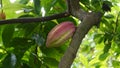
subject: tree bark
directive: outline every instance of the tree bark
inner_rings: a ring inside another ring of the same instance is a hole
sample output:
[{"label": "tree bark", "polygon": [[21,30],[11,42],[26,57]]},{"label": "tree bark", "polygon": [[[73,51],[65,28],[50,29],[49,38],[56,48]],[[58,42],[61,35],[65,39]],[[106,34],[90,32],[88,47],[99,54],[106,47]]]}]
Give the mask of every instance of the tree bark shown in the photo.
[{"label": "tree bark", "polygon": [[69,10],[71,14],[75,17],[76,17],[80,20],[82,20],[82,21],[76,30],[76,31],[73,37],[69,47],[68,48],[61,60],[59,64],[59,68],[70,68],[76,56],[78,50],[83,39],[90,29],[94,26],[99,24],[100,20],[103,15],[103,14],[99,12],[93,13],[95,12],[89,13],[88,13],[80,9],[79,4],[79,0],[70,0],[70,3],[71,7],[70,5],[71,10]]}]

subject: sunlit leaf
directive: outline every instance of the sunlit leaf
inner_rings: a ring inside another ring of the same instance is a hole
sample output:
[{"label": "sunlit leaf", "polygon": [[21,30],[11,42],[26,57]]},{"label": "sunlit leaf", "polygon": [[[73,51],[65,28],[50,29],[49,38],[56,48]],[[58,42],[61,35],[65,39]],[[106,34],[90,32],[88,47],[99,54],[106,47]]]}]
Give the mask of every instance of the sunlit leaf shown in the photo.
[{"label": "sunlit leaf", "polygon": [[88,67],[88,61],[86,57],[84,55],[80,54],[80,60],[85,67]]},{"label": "sunlit leaf", "polygon": [[120,62],[116,60],[113,60],[112,63],[114,68],[119,68],[120,66]]}]

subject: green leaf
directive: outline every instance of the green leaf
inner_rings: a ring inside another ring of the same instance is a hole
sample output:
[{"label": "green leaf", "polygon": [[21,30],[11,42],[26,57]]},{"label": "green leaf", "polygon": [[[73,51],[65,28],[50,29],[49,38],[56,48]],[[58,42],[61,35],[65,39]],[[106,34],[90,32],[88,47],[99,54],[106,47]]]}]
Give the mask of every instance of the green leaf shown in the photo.
[{"label": "green leaf", "polygon": [[57,19],[57,22],[60,23],[66,21],[70,21],[74,23],[76,25],[77,25],[76,21],[71,17],[67,17],[63,18]]},{"label": "green leaf", "polygon": [[[21,46],[21,48],[27,47],[34,44],[34,41],[32,39],[23,37],[17,37],[13,38],[13,40],[11,42],[12,46],[13,46],[17,47],[18,46],[16,45]],[[22,47],[23,46],[25,47]]]},{"label": "green leaf", "polygon": [[44,45],[45,41],[45,40],[42,35],[36,34],[35,33],[33,37],[32,37],[35,41],[38,46],[40,46]]},{"label": "green leaf", "polygon": [[29,56],[29,63],[28,61],[30,68],[40,68],[42,64],[42,61],[40,60],[39,59],[35,53],[35,48],[33,53],[32,51]]},{"label": "green leaf", "polygon": [[112,62],[114,68],[119,68],[120,66],[120,61],[114,60]]},{"label": "green leaf", "polygon": [[86,57],[84,55],[80,54],[80,60],[85,67],[87,68],[88,66],[88,61]]},{"label": "green leaf", "polygon": [[99,60],[104,61],[109,55],[109,53],[104,53],[99,56]]},{"label": "green leaf", "polygon": [[7,55],[1,52],[0,53],[0,59],[1,61],[5,58],[3,57],[7,57],[5,56]]},{"label": "green leaf", "polygon": [[[29,24],[24,24],[23,30],[24,28],[25,32],[25,37],[32,37],[30,36],[34,34],[32,33],[36,31],[33,30],[35,30],[39,23],[38,24],[36,23],[33,23]],[[23,25],[22,23],[21,25]]]},{"label": "green leaf", "polygon": [[[90,4],[90,0],[81,0],[80,3],[81,1],[80,5],[82,9],[87,10],[91,8]],[[82,4],[81,5],[81,3],[82,3]]]},{"label": "green leaf", "polygon": [[44,61],[46,65],[50,68],[58,68],[58,66],[59,62],[55,59],[47,57],[44,57],[43,59],[43,63]]},{"label": "green leaf", "polygon": [[14,25],[6,25],[3,30],[2,34],[2,38],[3,44],[4,46],[9,47],[10,45],[9,44],[13,36],[14,32]]},{"label": "green leaf", "polygon": [[95,42],[99,44],[103,42],[104,38],[103,34],[95,34],[94,39]]},{"label": "green leaf", "polygon": [[26,6],[24,5],[19,3],[18,0],[15,0],[15,2],[12,0],[13,2],[12,4],[10,0],[4,0],[2,1],[4,5],[3,10],[4,8],[7,19],[15,18],[19,16],[21,13],[17,13],[16,15],[16,11],[20,11],[22,9],[24,9],[22,8]]},{"label": "green leaf", "polygon": [[33,0],[34,4],[34,7],[35,13],[39,15],[40,13],[41,6],[40,5],[40,0]]},{"label": "green leaf", "polygon": [[14,46],[14,54],[16,55],[18,59],[21,59],[26,51],[33,45],[34,45],[34,41],[33,40],[28,38],[24,38],[16,37],[17,38],[13,38],[12,42],[10,43],[13,48]]},{"label": "green leaf", "polygon": [[39,23],[32,23],[28,24],[20,24],[16,26],[18,27],[15,27],[19,30],[17,31],[16,32],[16,36],[18,33],[18,37],[19,36],[31,37],[34,33],[36,31],[34,31],[37,27]]},{"label": "green leaf", "polygon": [[[60,5],[57,6],[60,6],[62,10],[62,11],[67,9],[66,5],[68,4],[63,0],[57,0],[55,1]],[[57,1],[58,1],[59,2],[57,2]]]},{"label": "green leaf", "polygon": [[46,46],[44,46],[40,47],[40,48],[43,54],[50,58],[56,59],[58,62],[63,54],[59,53],[61,52],[55,48],[46,48]]},{"label": "green leaf", "polygon": [[17,60],[16,56],[14,56],[16,55],[12,53],[7,55],[2,63],[2,68],[15,68]]},{"label": "green leaf", "polygon": [[98,62],[92,65],[96,66],[94,67],[96,68],[100,68],[101,65],[100,62]]},{"label": "green leaf", "polygon": [[95,11],[100,11],[101,9],[101,5],[102,7],[101,2],[100,0],[91,0],[92,8],[93,6]]},{"label": "green leaf", "polygon": [[103,1],[104,3],[111,7],[113,6],[111,1]]},{"label": "green leaf", "polygon": [[23,4],[27,4],[30,0],[20,0],[20,3]]},{"label": "green leaf", "polygon": [[104,16],[105,18],[109,19],[113,19],[114,17],[114,15],[110,14],[108,14]]},{"label": "green leaf", "polygon": [[31,67],[27,65],[29,64],[23,63],[22,62],[21,68],[29,68]]},{"label": "green leaf", "polygon": [[44,26],[44,31],[46,34],[47,35],[54,26],[57,25],[56,23],[52,21],[49,21],[47,22],[44,23],[45,28]]},{"label": "green leaf", "polygon": [[49,12],[52,7],[56,4],[58,0],[41,0],[41,5],[43,6],[47,13]]},{"label": "green leaf", "polygon": [[110,48],[111,48],[111,42],[107,42],[109,43],[105,44],[103,51],[104,53],[108,53]]},{"label": "green leaf", "polygon": [[88,0],[81,0],[80,2],[84,4],[85,5],[89,5],[90,3],[90,1]]}]

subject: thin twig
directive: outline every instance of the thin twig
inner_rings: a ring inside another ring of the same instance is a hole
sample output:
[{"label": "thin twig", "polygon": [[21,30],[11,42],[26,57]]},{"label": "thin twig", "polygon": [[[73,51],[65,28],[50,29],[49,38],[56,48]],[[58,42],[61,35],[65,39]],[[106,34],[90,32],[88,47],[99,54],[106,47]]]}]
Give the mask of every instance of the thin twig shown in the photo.
[{"label": "thin twig", "polygon": [[21,23],[30,23],[35,22],[33,23],[37,22],[35,23],[40,22],[49,21],[50,20],[57,19],[65,17],[68,17],[70,14],[68,12],[65,12],[57,14],[50,16],[43,17],[37,18],[30,17],[28,18],[22,18],[14,19],[2,20],[0,21],[0,25],[6,24],[10,24]]}]

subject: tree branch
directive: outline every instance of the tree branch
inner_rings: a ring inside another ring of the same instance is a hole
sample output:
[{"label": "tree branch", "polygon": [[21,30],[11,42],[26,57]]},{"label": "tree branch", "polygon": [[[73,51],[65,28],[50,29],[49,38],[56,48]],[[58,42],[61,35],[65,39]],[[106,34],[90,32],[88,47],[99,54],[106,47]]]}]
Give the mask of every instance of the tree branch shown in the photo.
[{"label": "tree branch", "polygon": [[38,22],[42,22],[51,20],[56,19],[63,18],[64,17],[68,17],[70,14],[67,12],[62,12],[64,13],[57,14],[50,16],[38,18],[28,17],[30,18],[26,18],[12,19],[4,20],[0,20],[0,25],[6,24],[10,24],[21,23],[30,23],[35,22],[33,23]]},{"label": "tree branch", "polygon": [[103,14],[99,12],[97,13],[91,12],[93,13],[88,13],[80,9],[79,4],[79,0],[70,0],[70,4],[71,10],[70,11],[72,15],[76,17],[80,20],[82,20],[81,24],[79,25],[73,37],[70,45],[62,58],[59,64],[59,68],[70,68],[76,56],[76,54],[78,50],[83,39],[88,32],[94,25],[98,25],[102,16],[103,16]]},{"label": "tree branch", "polygon": [[77,18],[79,18],[80,20],[84,20],[82,19],[86,16],[87,12],[86,12],[81,9],[80,8],[79,1],[81,0],[69,0],[70,2],[70,9],[71,7],[70,11],[71,13],[70,14]]},{"label": "tree branch", "polygon": [[71,68],[69,67],[73,64],[72,63],[74,60],[76,56],[76,54],[82,41],[82,40],[88,32],[92,27],[93,26],[97,24],[99,24],[100,18],[101,20],[102,14],[100,13],[91,13],[85,16],[87,17],[84,18],[82,22],[78,27],[74,35],[70,45],[69,47],[62,58],[60,63],[59,64],[59,68]]}]

